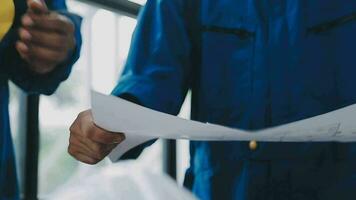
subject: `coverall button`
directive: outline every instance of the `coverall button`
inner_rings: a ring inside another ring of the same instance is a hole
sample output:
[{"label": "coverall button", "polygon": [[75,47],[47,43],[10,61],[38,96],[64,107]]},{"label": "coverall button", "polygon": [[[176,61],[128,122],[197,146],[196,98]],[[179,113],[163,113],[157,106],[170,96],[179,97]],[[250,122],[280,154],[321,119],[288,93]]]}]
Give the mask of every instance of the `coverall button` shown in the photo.
[{"label": "coverall button", "polygon": [[250,150],[254,151],[255,150],[257,149],[258,145],[257,141],[253,140],[249,142],[249,146]]}]

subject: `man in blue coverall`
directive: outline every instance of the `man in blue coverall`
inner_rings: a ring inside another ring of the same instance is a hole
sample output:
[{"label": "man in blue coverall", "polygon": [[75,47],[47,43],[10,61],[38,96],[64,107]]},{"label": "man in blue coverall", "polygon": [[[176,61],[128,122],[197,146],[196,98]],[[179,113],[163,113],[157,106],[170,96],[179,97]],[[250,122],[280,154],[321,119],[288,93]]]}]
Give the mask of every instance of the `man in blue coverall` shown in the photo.
[{"label": "man in blue coverall", "polygon": [[[356,103],[356,0],[350,0],[200,0],[149,0],[140,15],[125,69],[113,94],[130,100],[156,110],[172,114],[178,113],[188,89],[192,89],[192,119],[204,122],[214,123],[242,129],[254,130],[283,124],[318,115],[352,104]],[[191,141],[190,146],[190,166],[186,174],[185,185],[193,191],[200,199],[281,200],[292,199],[349,200],[356,199],[356,143],[345,144],[330,142],[319,143],[309,142],[292,143],[266,142],[219,142]],[[82,162],[94,164],[104,158],[125,137],[120,134],[110,134],[94,125],[90,110],[81,113],[71,127],[69,153]],[[125,158],[137,156],[142,148],[136,148],[127,154]]]},{"label": "man in blue coverall", "polygon": [[15,199],[19,199],[19,192],[16,178],[16,174],[14,154],[10,133],[8,107],[9,99],[8,80],[12,81],[25,91],[29,93],[42,94],[49,94],[53,93],[60,83],[66,79],[71,71],[71,67],[78,58],[81,45],[80,30],[81,18],[73,14],[67,12],[64,0],[49,0],[43,1],[27,0],[1,0],[0,5],[0,96],[0,200]]}]

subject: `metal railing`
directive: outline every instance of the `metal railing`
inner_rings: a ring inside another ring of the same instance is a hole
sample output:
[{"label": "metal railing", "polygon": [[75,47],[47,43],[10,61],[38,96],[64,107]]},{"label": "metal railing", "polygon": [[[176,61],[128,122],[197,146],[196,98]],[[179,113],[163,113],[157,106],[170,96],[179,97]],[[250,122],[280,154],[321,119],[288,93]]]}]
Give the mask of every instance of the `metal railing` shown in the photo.
[{"label": "metal railing", "polygon": [[106,9],[110,10],[114,12],[133,17],[136,17],[139,13],[141,7],[143,7],[139,4],[125,0],[76,0],[78,1],[90,4]]},{"label": "metal railing", "polygon": [[26,132],[27,132],[26,137],[27,142],[26,143],[25,163],[24,184],[24,200],[32,200],[37,199],[38,187],[38,171],[39,149],[40,142],[39,123],[39,95],[30,95],[27,97],[27,101]]}]

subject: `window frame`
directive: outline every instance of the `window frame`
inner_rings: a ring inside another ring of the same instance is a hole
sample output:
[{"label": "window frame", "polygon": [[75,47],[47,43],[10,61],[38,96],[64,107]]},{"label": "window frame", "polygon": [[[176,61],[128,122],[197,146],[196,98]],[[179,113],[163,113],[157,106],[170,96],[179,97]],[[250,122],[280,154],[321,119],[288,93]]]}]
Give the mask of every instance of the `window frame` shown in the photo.
[{"label": "window frame", "polygon": [[119,14],[125,15],[136,18],[142,6],[139,4],[125,0],[76,0],[85,3],[94,5],[95,6],[110,10],[114,12],[121,13]]}]

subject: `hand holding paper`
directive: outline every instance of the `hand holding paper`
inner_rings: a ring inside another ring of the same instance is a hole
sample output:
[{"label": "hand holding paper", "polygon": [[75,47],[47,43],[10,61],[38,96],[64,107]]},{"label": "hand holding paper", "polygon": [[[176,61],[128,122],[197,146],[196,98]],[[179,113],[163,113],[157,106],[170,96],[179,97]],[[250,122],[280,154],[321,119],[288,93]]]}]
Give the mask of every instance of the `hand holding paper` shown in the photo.
[{"label": "hand holding paper", "polygon": [[[209,141],[248,141],[252,140],[272,142],[299,142],[316,141],[321,142],[328,141],[349,142],[356,141],[356,124],[354,120],[356,115],[356,105],[349,106],[326,114],[284,125],[278,127],[255,131],[247,131],[229,128],[223,126],[182,119],[178,117],[155,111],[126,101],[117,97],[112,96],[108,96],[93,92],[92,95],[92,110],[95,124],[103,128],[113,132],[124,132],[127,139],[117,146],[109,155],[111,161],[116,161],[126,152],[130,149],[142,143],[154,138],[177,139],[183,139]],[[125,112],[125,115],[120,114]]]},{"label": "hand holding paper", "polygon": [[[76,158],[87,162],[88,157],[95,158],[95,153],[89,148],[92,141],[85,141],[89,138],[98,143],[91,148],[101,149],[102,153],[97,155],[100,159],[109,154],[109,158],[115,162],[126,152],[136,146],[143,143],[156,138],[173,139],[184,139],[206,141],[248,141],[253,140],[269,142],[325,142],[329,141],[348,142],[356,141],[356,124],[354,121],[356,114],[356,105],[352,105],[329,113],[277,127],[265,129],[257,131],[247,131],[225,127],[218,125],[182,119],[178,117],[152,110],[129,102],[117,97],[104,95],[96,92],[92,92],[92,114],[88,111],[80,116],[73,125],[71,130],[71,144],[74,148],[69,152],[72,154],[78,154]],[[74,138],[82,138],[82,143],[88,143],[83,146],[78,143]],[[105,141],[99,141],[97,137],[106,137]],[[113,132],[125,134],[125,141],[122,134],[114,134]],[[98,130],[97,136],[90,135],[95,133]],[[88,122],[90,128],[85,128]],[[96,127],[97,125],[109,131]]]},{"label": "hand holding paper", "polygon": [[70,137],[69,142],[68,153],[80,161],[89,164],[96,164],[104,158],[119,144],[125,139],[125,135],[118,133],[111,133],[102,129],[98,127],[94,124],[91,111],[87,110],[79,114],[77,118],[74,122],[70,128]]}]

